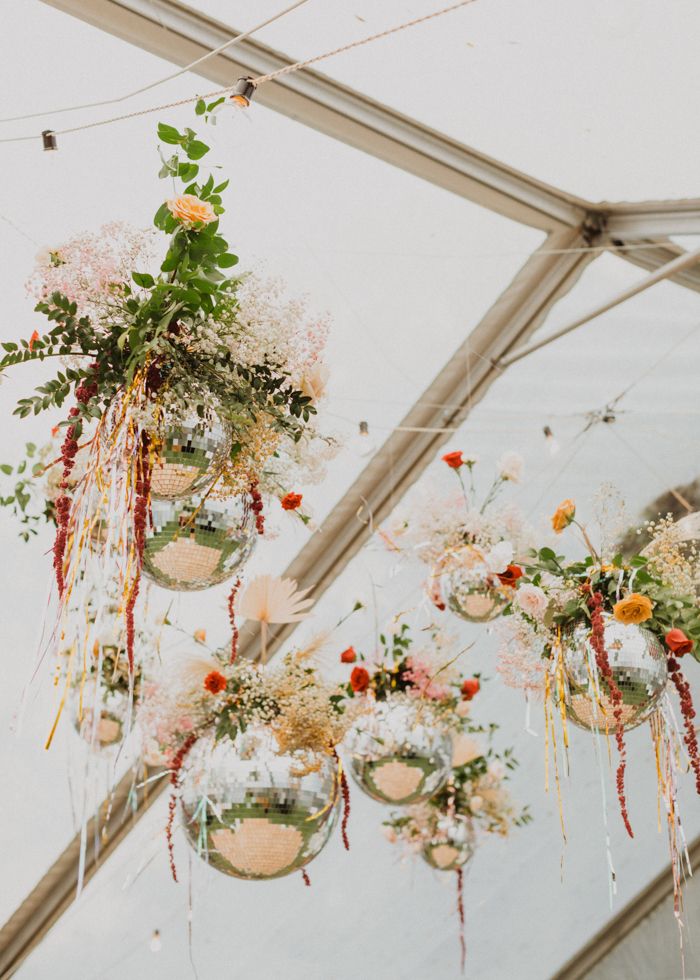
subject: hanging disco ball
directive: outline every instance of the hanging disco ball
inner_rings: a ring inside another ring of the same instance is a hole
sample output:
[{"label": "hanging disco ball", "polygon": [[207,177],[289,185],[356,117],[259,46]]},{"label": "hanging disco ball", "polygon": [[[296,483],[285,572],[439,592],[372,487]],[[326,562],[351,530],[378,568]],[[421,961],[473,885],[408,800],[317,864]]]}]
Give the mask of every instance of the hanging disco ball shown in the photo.
[{"label": "hanging disco ball", "polygon": [[128,694],[122,691],[109,691],[103,690],[100,696],[99,717],[95,724],[95,699],[96,695],[94,683],[88,683],[83,686],[81,699],[81,685],[76,685],[71,694],[71,714],[76,732],[94,749],[99,751],[111,749],[121,743],[126,732],[126,725],[129,712],[129,701]]},{"label": "hanging disco ball", "polygon": [[278,754],[275,737],[262,726],[251,726],[232,742],[226,739],[217,742],[211,737],[200,740],[191,751],[183,768],[181,801],[184,827],[190,844],[205,861],[224,874],[248,880],[266,880],[281,877],[301,869],[317,856],[327,842],[337,821],[340,801],[338,766],[333,756],[317,753],[311,761],[291,754]]},{"label": "hanging disco ball", "polygon": [[[604,616],[604,635],[605,647],[615,682],[622,695],[622,720],[625,730],[635,728],[650,717],[665,690],[667,682],[667,664],[665,652],[658,638],[649,630],[641,626],[623,624],[606,612]],[[566,684],[565,699],[567,717],[574,725],[589,731],[615,731],[616,723],[607,685],[597,668],[594,653],[590,645],[590,627],[582,623],[565,635],[563,645],[563,660]],[[596,694],[596,678],[599,690]]]},{"label": "hanging disco ball", "polygon": [[203,421],[195,416],[173,425],[167,425],[158,445],[159,451],[154,461],[151,476],[151,495],[153,499],[166,500],[177,500],[207,489],[216,479],[231,451],[231,430],[219,420]]},{"label": "hanging disco ball", "polygon": [[195,591],[208,588],[230,578],[248,558],[255,547],[257,536],[254,514],[242,497],[221,501],[197,496],[177,501],[154,501],[152,507],[153,525],[147,534],[143,558],[143,573],[161,587],[177,591]]},{"label": "hanging disco ball", "polygon": [[449,609],[465,621],[476,623],[488,622],[499,616],[510,600],[511,591],[501,586],[489,576],[482,552],[471,544],[443,555],[433,571],[433,576],[440,584],[440,588],[446,597],[446,603]]},{"label": "hanging disco ball", "polygon": [[427,800],[445,784],[451,771],[452,746],[450,736],[435,725],[432,713],[426,702],[402,697],[391,696],[385,700],[375,702],[371,712],[360,717],[349,734],[347,742],[351,757],[350,769],[357,785],[368,795],[379,802],[398,805],[412,804]]},{"label": "hanging disco ball", "polygon": [[463,866],[470,860],[474,853],[473,843],[469,840],[460,841],[456,840],[444,840],[436,839],[425,844],[421,851],[421,857],[433,868],[440,871],[453,871]]}]

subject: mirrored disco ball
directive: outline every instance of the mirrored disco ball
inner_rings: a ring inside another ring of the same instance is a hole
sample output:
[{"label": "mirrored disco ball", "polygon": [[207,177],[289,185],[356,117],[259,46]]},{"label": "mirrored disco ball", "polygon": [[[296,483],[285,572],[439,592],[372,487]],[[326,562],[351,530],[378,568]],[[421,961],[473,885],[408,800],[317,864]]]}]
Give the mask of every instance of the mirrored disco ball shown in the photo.
[{"label": "mirrored disco ball", "polygon": [[256,544],[257,534],[254,515],[242,497],[223,501],[193,497],[185,500],[173,501],[154,501],[152,506],[153,526],[148,532],[143,557],[143,574],[164,588],[179,591],[193,591],[205,589],[224,581],[232,576],[250,556]]},{"label": "mirrored disco ball", "polygon": [[383,803],[406,805],[427,800],[444,785],[450,775],[452,750],[450,736],[435,725],[431,714],[423,702],[406,698],[392,698],[376,702],[371,712],[359,719],[348,735],[347,743],[351,756],[350,770],[357,785],[370,797]]},{"label": "mirrored disco ball", "polygon": [[151,478],[151,495],[153,499],[176,500],[207,489],[218,475],[231,450],[231,430],[219,420],[205,421],[193,417],[165,427],[159,454],[154,461]]},{"label": "mirrored disco ball", "polygon": [[450,610],[468,622],[477,623],[488,622],[498,617],[509,600],[506,594],[497,588],[491,587],[486,584],[475,585],[470,577],[462,569],[456,568],[446,574],[445,581],[445,591],[447,598],[447,604]]},{"label": "mirrored disco ball", "polygon": [[126,725],[129,711],[128,694],[120,691],[103,691],[100,698],[99,718],[94,725],[95,697],[95,685],[88,682],[82,688],[82,703],[79,683],[72,691],[70,697],[70,709],[74,727],[81,737],[86,742],[96,751],[108,750],[120,745],[126,732]]},{"label": "mirrored disco ball", "polygon": [[425,844],[421,852],[423,859],[434,869],[442,871],[453,871],[463,866],[470,860],[474,853],[472,841],[435,840]]},{"label": "mirrored disco ball", "polygon": [[301,869],[317,856],[327,842],[337,821],[340,802],[338,767],[332,756],[318,754],[312,761],[316,769],[309,772],[309,760],[278,753],[274,735],[259,726],[251,726],[232,743],[226,739],[215,743],[213,738],[202,739],[193,748],[183,768],[181,803],[183,821],[189,843],[203,859],[222,873],[241,879],[264,880],[280,877]]},{"label": "mirrored disco ball", "polygon": [[[666,654],[658,638],[649,630],[641,626],[621,624],[610,614],[604,614],[605,626],[604,633],[606,650],[615,681],[622,694],[622,718],[625,729],[632,729],[649,718],[665,690],[667,682]],[[565,696],[567,717],[575,725],[587,730],[614,731],[616,724],[606,682],[599,676],[599,694],[596,698],[592,677],[598,675],[594,654],[590,646],[590,628],[582,623],[564,637],[563,660],[568,691]]]}]

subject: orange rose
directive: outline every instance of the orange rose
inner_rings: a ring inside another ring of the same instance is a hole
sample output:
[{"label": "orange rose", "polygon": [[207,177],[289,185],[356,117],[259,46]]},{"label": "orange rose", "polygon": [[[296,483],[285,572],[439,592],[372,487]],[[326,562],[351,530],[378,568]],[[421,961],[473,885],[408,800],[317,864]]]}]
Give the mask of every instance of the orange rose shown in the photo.
[{"label": "orange rose", "polygon": [[552,526],[555,533],[560,534],[567,527],[571,524],[574,519],[576,511],[575,503],[571,499],[566,499],[559,505],[551,519]]},{"label": "orange rose", "polygon": [[36,342],[41,338],[37,330],[34,330],[31,336],[29,343],[29,351],[32,351]]},{"label": "orange rose", "polygon": [[212,694],[217,694],[224,690],[225,690],[227,682],[225,676],[218,671],[213,670],[204,678],[204,688]]},{"label": "orange rose", "polygon": [[343,663],[354,663],[357,658],[356,652],[352,646],[350,646],[340,654],[340,661]]},{"label": "orange rose", "polygon": [[616,603],[613,607],[613,614],[616,619],[626,625],[632,625],[644,622],[652,617],[653,603],[648,597],[638,593],[633,593]]},{"label": "orange rose", "polygon": [[204,644],[206,641],[206,629],[199,629],[194,632],[194,639],[198,642]]},{"label": "orange rose", "polygon": [[184,225],[190,227],[197,224],[205,225],[217,220],[217,216],[211,204],[201,200],[193,194],[183,194],[166,202],[168,208],[173,216]]},{"label": "orange rose", "polygon": [[694,641],[687,637],[685,633],[680,628],[672,628],[665,634],[665,642],[667,646],[671,651],[679,656],[692,652],[694,645]]},{"label": "orange rose", "polygon": [[292,493],[290,492],[281,498],[280,502],[283,509],[289,511],[296,510],[301,504],[303,498],[303,494]]},{"label": "orange rose", "polygon": [[464,700],[469,701],[477,694],[480,689],[480,683],[477,677],[469,678],[464,681],[461,687],[462,696]]},{"label": "orange rose", "polygon": [[456,469],[460,468],[463,464],[462,451],[454,451],[446,454],[441,457],[444,462],[451,468]]},{"label": "orange rose", "polygon": [[370,680],[370,676],[367,670],[363,667],[357,666],[352,671],[350,679],[350,683],[353,691],[357,693],[361,693],[365,691],[369,685]]},{"label": "orange rose", "polygon": [[509,564],[503,573],[497,573],[496,577],[500,580],[501,585],[514,587],[517,580],[523,575],[523,570],[518,566],[513,564]]}]

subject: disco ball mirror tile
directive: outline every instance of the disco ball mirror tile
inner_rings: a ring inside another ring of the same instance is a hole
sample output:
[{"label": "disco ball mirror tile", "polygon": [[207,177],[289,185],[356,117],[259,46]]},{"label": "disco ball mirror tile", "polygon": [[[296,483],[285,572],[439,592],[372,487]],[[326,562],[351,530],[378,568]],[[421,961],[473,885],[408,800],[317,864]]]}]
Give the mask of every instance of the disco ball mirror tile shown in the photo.
[{"label": "disco ball mirror tile", "polygon": [[173,500],[182,498],[207,489],[219,474],[231,450],[231,436],[229,428],[218,420],[207,422],[194,418],[166,427],[159,449],[159,453],[154,461],[151,477],[151,495],[153,499]]},{"label": "disco ball mirror tile", "polygon": [[129,710],[129,699],[126,693],[119,691],[103,691],[100,696],[99,717],[94,725],[95,698],[96,694],[94,682],[83,686],[77,685],[72,691],[70,697],[70,711],[74,727],[84,741],[90,745],[93,750],[108,750],[121,744],[125,731]]},{"label": "disco ball mirror tile", "polygon": [[375,704],[371,713],[361,717],[349,734],[347,742],[351,756],[350,770],[356,783],[367,795],[380,802],[399,805],[417,803],[428,799],[446,783],[451,770],[452,744],[448,735],[419,714],[417,703],[389,698]]},{"label": "disco ball mirror tile", "polygon": [[234,498],[224,501],[196,496],[178,501],[154,501],[152,507],[153,524],[147,534],[143,559],[143,574],[164,588],[177,591],[196,591],[208,588],[230,578],[250,556],[256,544],[257,534],[254,515],[243,498]]},{"label": "disco ball mirror tile", "polygon": [[[615,682],[622,694],[622,719],[625,729],[633,729],[650,717],[664,692],[667,682],[667,664],[665,652],[658,638],[649,630],[641,626],[622,624],[609,614],[604,614],[604,631],[605,647]],[[586,730],[615,731],[616,724],[608,686],[597,670],[594,655],[590,646],[590,628],[582,623],[564,637],[563,658],[567,689],[565,698],[567,718],[575,725]],[[598,676],[599,695],[596,696],[594,680]]]},{"label": "disco ball mirror tile", "polygon": [[340,800],[338,767],[332,755],[318,755],[313,760],[314,770],[309,772],[309,761],[287,754],[278,754],[274,737],[265,729],[255,726],[238,735],[235,741],[204,739],[195,745],[183,769],[182,790],[182,817],[189,843],[203,859],[219,871],[233,877],[251,880],[266,880],[285,876],[306,866],[325,846],[337,822]]}]

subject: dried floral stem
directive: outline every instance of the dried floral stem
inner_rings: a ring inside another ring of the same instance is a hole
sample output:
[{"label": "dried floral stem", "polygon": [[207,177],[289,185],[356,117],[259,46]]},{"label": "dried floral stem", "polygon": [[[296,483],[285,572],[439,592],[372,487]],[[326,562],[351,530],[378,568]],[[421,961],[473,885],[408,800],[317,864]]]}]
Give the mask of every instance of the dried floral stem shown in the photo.
[{"label": "dried floral stem", "polygon": [[343,801],[343,813],[341,825],[341,835],[345,849],[349,852],[350,846],[347,830],[350,813],[350,796],[349,783],[344,768],[335,748],[333,750],[333,756],[339,768],[339,777],[341,790]]},{"label": "dried floral stem", "polygon": [[170,769],[171,794],[168,806],[168,819],[165,832],[168,846],[169,860],[173,880],[177,883],[178,879],[174,860],[173,837],[173,827],[177,802],[177,793],[179,788],[181,770],[187,755],[197,739],[196,734],[191,734],[183,743],[173,758]]},{"label": "dried floral stem", "polygon": [[608,688],[616,725],[615,736],[619,754],[619,762],[616,775],[616,786],[623,822],[630,837],[634,836],[629,819],[625,794],[626,748],[624,738],[624,725],[622,715],[622,694],[616,683],[605,647],[604,632],[605,627],[602,610],[603,596],[599,591],[590,596],[588,603],[591,613],[591,645],[594,651],[598,669]]},{"label": "dried floral stem", "polygon": [[232,631],[231,644],[230,663],[234,663],[237,657],[238,647],[239,631],[236,623],[235,614],[235,602],[236,596],[241,584],[241,579],[237,578],[232,588],[227,601],[229,619]]},{"label": "dried floral stem", "polygon": [[136,465],[137,475],[135,487],[136,499],[134,510],[134,543],[135,559],[134,574],[125,609],[127,655],[130,674],[134,669],[134,644],[135,634],[134,607],[139,593],[146,536],[146,528],[150,513],[150,489],[152,466],[150,455],[150,439],[148,432],[143,431],[138,445]]},{"label": "dried floral stem", "polygon": [[461,973],[464,973],[466,957],[466,947],[464,931],[465,925],[465,921],[463,895],[463,868],[456,869],[457,883],[457,909],[460,928],[459,936],[460,946],[460,963]]},{"label": "dried floral stem", "polygon": [[305,886],[310,887],[311,885],[311,881],[309,876],[305,868],[301,869],[302,876]]},{"label": "dried floral stem", "polygon": [[700,795],[700,756],[697,735],[695,730],[694,719],[696,715],[690,690],[690,686],[684,677],[679,664],[675,658],[669,658],[668,667],[671,679],[678,693],[685,727],[684,740],[688,752],[690,763],[695,775],[696,790]]}]

